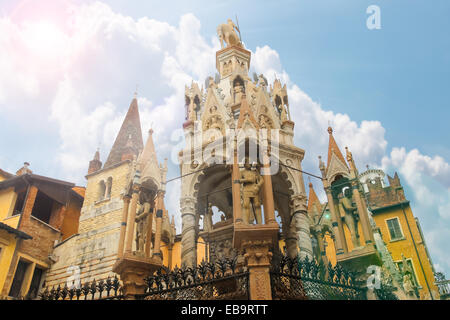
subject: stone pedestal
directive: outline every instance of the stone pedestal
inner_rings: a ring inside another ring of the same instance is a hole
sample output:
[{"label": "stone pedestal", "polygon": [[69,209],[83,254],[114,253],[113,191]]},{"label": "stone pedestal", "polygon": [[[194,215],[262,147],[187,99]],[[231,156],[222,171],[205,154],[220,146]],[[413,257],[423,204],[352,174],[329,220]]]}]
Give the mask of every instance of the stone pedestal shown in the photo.
[{"label": "stone pedestal", "polygon": [[[337,256],[337,262],[345,269],[356,273],[356,281],[360,282],[361,286],[366,287],[367,285],[367,281],[371,274],[367,272],[367,268],[372,265],[378,266],[382,266],[382,261],[374,245],[372,244],[365,245],[367,246],[356,248],[352,252],[347,252]],[[367,298],[370,300],[375,300],[376,298],[372,290],[368,290],[368,294]]]},{"label": "stone pedestal", "polygon": [[243,249],[242,245],[244,241],[248,241],[263,240],[270,241],[272,247],[278,244],[278,235],[279,227],[276,222],[269,224],[257,224],[253,225],[247,224],[237,224],[234,226],[233,243],[233,247],[237,249]]},{"label": "stone pedestal", "polygon": [[274,246],[278,244],[278,232],[279,228],[277,223],[263,225],[236,225],[234,231],[233,246],[242,252],[245,260],[245,264],[249,273],[249,284],[250,300],[272,300],[270,280],[270,265]]},{"label": "stone pedestal", "polygon": [[149,258],[128,253],[125,253],[122,258],[117,261],[111,270],[119,275],[123,283],[123,292],[125,300],[134,300],[136,295],[145,293],[146,284],[145,283],[144,278],[152,274],[157,270],[163,266],[162,261],[160,257],[153,257]]},{"label": "stone pedestal", "polygon": [[360,274],[367,274],[367,267],[371,265],[382,266],[382,261],[374,245],[370,244],[363,247],[359,247],[350,252],[345,253],[337,256],[337,262],[341,264],[347,270],[355,272],[359,275]]},{"label": "stone pedestal", "polygon": [[272,256],[272,252],[268,251],[272,248],[272,242],[269,240],[251,240],[242,242],[242,247],[245,253],[244,256],[249,273],[249,286],[250,300],[272,300],[272,296],[270,278],[270,265]]}]

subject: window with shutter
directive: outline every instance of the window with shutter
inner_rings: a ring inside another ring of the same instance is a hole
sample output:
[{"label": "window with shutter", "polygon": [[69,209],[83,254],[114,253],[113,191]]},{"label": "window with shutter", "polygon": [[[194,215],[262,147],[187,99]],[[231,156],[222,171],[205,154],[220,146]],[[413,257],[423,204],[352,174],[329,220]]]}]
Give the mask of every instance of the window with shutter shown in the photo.
[{"label": "window with shutter", "polygon": [[392,240],[399,239],[403,238],[403,235],[400,226],[398,218],[395,218],[387,220],[387,223],[391,239]]}]

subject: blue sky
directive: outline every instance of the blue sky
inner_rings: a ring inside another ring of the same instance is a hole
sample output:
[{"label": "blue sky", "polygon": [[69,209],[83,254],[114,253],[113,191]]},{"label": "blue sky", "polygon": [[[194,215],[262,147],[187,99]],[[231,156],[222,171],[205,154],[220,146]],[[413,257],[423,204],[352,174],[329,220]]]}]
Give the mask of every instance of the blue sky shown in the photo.
[{"label": "blue sky", "polygon": [[[173,144],[168,137],[181,126],[184,88],[192,79],[202,84],[207,76],[214,74],[214,54],[217,49],[216,26],[237,15],[245,47],[252,51],[252,71],[263,73],[272,81],[275,74],[288,84],[291,107],[296,123],[296,144],[306,150],[304,169],[317,174],[317,155],[326,156],[328,120],[333,124],[336,139],[341,148],[349,146],[361,170],[368,164],[385,169],[391,175],[398,171],[415,214],[420,219],[435,266],[450,275],[450,258],[446,249],[450,231],[450,150],[448,126],[449,112],[450,41],[448,36],[450,7],[448,1],[325,1],[166,1],[57,1],[53,0],[27,1],[0,0],[0,135],[0,168],[14,172],[25,161],[29,161],[35,173],[68,180],[83,185],[88,162],[99,145],[104,161],[137,85],[144,133],[153,125],[160,159],[171,154]],[[366,28],[367,7],[374,4],[381,8],[381,30],[370,30]],[[170,164],[168,178],[178,175],[177,165]],[[177,191],[167,195],[177,204]],[[313,181],[317,192],[323,197],[319,184]],[[172,212],[177,215],[178,207],[173,204]]]}]

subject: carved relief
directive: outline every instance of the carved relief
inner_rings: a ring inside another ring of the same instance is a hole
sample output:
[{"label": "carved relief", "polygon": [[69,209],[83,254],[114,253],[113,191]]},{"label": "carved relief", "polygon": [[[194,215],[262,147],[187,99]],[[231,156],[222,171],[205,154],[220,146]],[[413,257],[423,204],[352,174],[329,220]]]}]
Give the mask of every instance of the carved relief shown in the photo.
[{"label": "carved relief", "polygon": [[216,261],[225,258],[231,258],[236,257],[238,253],[236,249],[232,247],[232,240],[230,239],[224,239],[226,240],[219,241],[215,241],[210,243],[210,255],[211,261]]},{"label": "carved relief", "polygon": [[260,114],[258,118],[258,123],[260,128],[269,129],[270,129],[274,128],[272,120],[266,115],[264,114]]}]

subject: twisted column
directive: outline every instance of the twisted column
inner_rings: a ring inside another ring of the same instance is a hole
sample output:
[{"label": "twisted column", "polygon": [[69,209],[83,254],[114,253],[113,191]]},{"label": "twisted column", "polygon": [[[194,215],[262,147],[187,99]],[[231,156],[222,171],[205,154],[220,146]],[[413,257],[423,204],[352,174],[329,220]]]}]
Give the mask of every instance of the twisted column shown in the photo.
[{"label": "twisted column", "polygon": [[196,198],[189,196],[181,198],[180,202],[181,208],[182,224],[181,247],[181,263],[191,267],[196,265],[197,261],[196,252],[196,242],[195,225],[196,221],[195,216]]},{"label": "twisted column", "polygon": [[292,220],[285,240],[287,253],[290,258],[294,258],[298,255],[298,250],[297,246],[298,238],[296,230],[296,225],[294,216],[292,216]]},{"label": "twisted column", "polygon": [[304,260],[307,256],[310,261],[313,259],[313,253],[311,240],[310,235],[310,226],[309,219],[307,215],[306,196],[303,194],[299,194],[291,197],[291,205],[293,210],[292,223],[294,223],[297,232],[298,242],[298,246],[300,250],[299,254],[300,260]]}]

